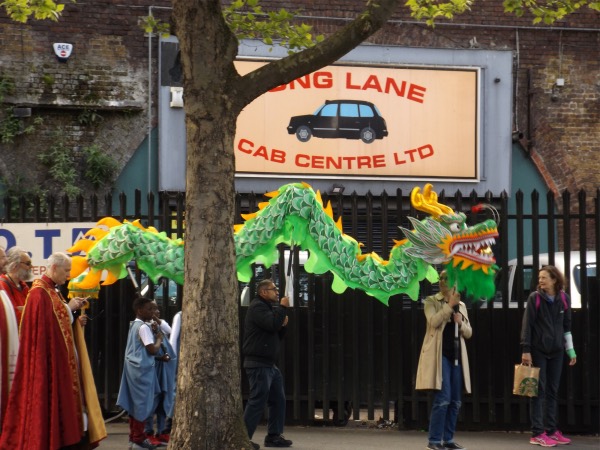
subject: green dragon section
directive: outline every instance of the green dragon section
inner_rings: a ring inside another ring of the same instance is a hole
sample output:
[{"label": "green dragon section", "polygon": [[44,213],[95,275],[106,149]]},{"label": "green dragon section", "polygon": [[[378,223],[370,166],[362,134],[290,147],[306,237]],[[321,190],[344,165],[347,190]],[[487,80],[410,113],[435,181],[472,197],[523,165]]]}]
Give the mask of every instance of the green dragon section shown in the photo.
[{"label": "green dragon section", "polygon": [[[448,273],[451,285],[455,285],[470,296],[478,298],[492,298],[495,292],[494,279],[495,261],[489,248],[497,234],[496,221],[487,220],[470,228],[465,224],[466,217],[437,202],[437,197],[428,184],[422,195],[416,187],[411,198],[414,206],[433,215],[421,221],[410,217],[414,230],[402,229],[406,239],[394,245],[387,261],[375,254],[362,254],[359,243],[344,232],[333,219],[330,205],[324,208],[319,193],[303,182],[283,185],[278,191],[267,195],[273,197],[241,225],[237,226],[234,235],[238,280],[248,282],[252,276],[252,265],[259,262],[269,268],[279,257],[278,244],[296,246],[310,253],[304,267],[308,273],[321,274],[328,272],[333,274],[332,290],[339,294],[349,288],[362,290],[387,305],[390,297],[404,293],[415,301],[419,295],[419,284],[421,280],[437,281],[438,276],[433,264],[443,264]],[[81,288],[90,288],[99,282],[102,271],[107,270],[110,274],[105,284],[127,276],[126,264],[132,259],[156,283],[160,277],[170,278],[182,285],[184,280],[184,246],[182,240],[173,240],[153,229],[146,229],[137,222],[121,223],[113,219],[107,218],[99,222],[99,227],[89,233],[97,240],[78,241],[69,251],[86,251],[86,257],[74,257],[72,277],[77,276],[89,267],[89,273],[80,283]]]}]

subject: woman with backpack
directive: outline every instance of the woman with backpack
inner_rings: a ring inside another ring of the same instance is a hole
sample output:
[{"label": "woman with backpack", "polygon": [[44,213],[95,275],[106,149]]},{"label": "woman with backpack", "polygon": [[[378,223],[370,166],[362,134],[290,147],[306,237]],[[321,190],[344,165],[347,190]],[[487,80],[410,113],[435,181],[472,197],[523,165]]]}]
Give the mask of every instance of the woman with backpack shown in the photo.
[{"label": "woman with backpack", "polygon": [[570,298],[564,291],[565,280],[561,272],[555,266],[544,266],[540,271],[538,277],[538,289],[529,295],[523,319],[521,334],[522,364],[540,367],[538,391],[538,396],[530,399],[530,415],[532,435],[530,444],[551,447],[562,444],[569,444],[571,440],[563,436],[558,427],[558,394],[565,350],[570,360],[568,365],[572,366],[577,362],[571,332],[571,317]]}]

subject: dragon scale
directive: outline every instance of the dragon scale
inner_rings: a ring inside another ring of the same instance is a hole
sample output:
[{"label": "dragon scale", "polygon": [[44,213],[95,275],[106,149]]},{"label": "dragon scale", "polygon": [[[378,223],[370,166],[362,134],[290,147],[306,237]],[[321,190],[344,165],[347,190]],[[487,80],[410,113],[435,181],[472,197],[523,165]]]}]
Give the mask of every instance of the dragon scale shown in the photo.
[{"label": "dragon scale", "polygon": [[277,244],[284,243],[290,245],[298,245],[301,249],[309,251],[309,257],[303,268],[309,273],[322,274],[330,270],[335,277],[331,288],[337,293],[341,293],[348,287],[363,290],[386,304],[390,296],[406,292],[413,299],[418,298],[419,282],[427,276],[432,279],[436,278],[435,271],[430,271],[429,265],[406,254],[405,246],[395,246],[392,250],[389,261],[384,261],[375,254],[362,255],[358,242],[344,233],[333,220],[330,206],[323,208],[321,198],[308,185],[299,183],[284,186],[275,193],[268,194],[274,197],[267,203],[261,205],[261,210],[238,229],[235,235],[238,277],[242,281],[249,281],[252,273],[251,264],[259,261],[268,267],[278,258]]}]

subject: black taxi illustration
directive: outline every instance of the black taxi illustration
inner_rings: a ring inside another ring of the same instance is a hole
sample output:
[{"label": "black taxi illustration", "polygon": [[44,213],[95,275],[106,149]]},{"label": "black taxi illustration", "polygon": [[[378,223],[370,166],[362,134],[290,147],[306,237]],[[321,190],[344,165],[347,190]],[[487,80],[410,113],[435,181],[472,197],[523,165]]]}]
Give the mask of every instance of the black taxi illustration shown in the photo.
[{"label": "black taxi illustration", "polygon": [[306,142],[313,136],[321,138],[335,138],[360,139],[365,143],[370,144],[376,139],[382,139],[388,135],[386,122],[375,105],[371,102],[356,100],[328,100],[312,114],[296,116],[291,117],[287,130],[289,134],[295,134],[299,141]]}]

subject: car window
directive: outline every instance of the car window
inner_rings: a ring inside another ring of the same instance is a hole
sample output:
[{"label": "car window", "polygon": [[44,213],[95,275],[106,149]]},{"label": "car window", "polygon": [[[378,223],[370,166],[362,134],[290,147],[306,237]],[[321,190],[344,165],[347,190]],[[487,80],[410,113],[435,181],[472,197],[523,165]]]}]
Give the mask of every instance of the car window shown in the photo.
[{"label": "car window", "polygon": [[321,105],[317,108],[313,114],[315,116],[320,115],[320,111],[327,105],[324,104],[322,105]]},{"label": "car window", "polygon": [[[581,287],[581,264],[576,264],[573,269],[573,276],[575,283],[577,289],[580,294],[582,290]],[[588,284],[590,281],[590,279],[595,279],[597,274],[596,263],[587,263],[587,268],[586,272],[588,279]]]},{"label": "car window", "polygon": [[360,112],[360,116],[363,117],[374,117],[374,113],[372,108],[368,105],[361,104],[360,106],[359,104]]},{"label": "car window", "polygon": [[321,117],[333,117],[337,116],[337,112],[338,106],[337,104],[328,104],[323,107],[320,113]]},{"label": "car window", "polygon": [[[154,294],[152,297],[160,307],[175,306],[177,302],[178,286],[175,281],[162,277],[159,282],[154,284]],[[142,272],[141,279],[141,286],[140,291],[141,295],[150,295],[149,290],[149,281],[146,274]],[[168,301],[165,301],[164,296],[166,290],[168,297]]]},{"label": "car window", "polygon": [[[532,289],[533,266],[523,266],[522,275],[522,285],[518,286],[516,282],[517,277],[517,273],[512,274],[512,277],[509,276],[509,280],[512,279],[512,291],[510,297],[509,296],[511,302],[517,302],[522,297],[524,302],[527,299]],[[510,272],[515,272],[518,266],[514,265],[515,266],[510,266]],[[535,284],[533,288],[535,289]]]},{"label": "car window", "polygon": [[377,113],[377,115],[382,116],[379,110],[376,105],[373,105],[374,108]]},{"label": "car window", "polygon": [[354,103],[343,103],[341,104],[340,105],[340,116],[345,117],[359,117],[358,105]]},{"label": "car window", "polygon": [[532,278],[533,280],[533,267],[529,266],[524,266],[523,269],[523,289],[525,293],[525,298],[527,298],[529,294],[537,285],[537,283],[533,284],[531,283],[533,283]]}]

